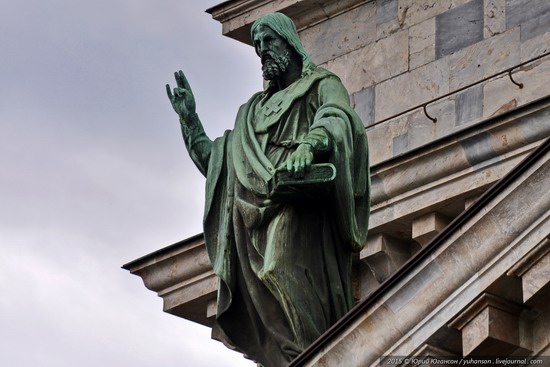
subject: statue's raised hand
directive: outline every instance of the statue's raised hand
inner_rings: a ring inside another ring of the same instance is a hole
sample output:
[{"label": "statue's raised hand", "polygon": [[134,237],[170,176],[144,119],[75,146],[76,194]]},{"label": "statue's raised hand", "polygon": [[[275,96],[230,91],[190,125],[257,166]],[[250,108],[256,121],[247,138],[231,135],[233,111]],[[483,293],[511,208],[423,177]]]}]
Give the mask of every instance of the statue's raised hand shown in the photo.
[{"label": "statue's raised hand", "polygon": [[184,120],[188,122],[195,115],[196,105],[194,97],[190,86],[183,72],[181,71],[175,72],[175,76],[177,87],[172,92],[168,83],[166,86],[167,94],[176,113]]}]

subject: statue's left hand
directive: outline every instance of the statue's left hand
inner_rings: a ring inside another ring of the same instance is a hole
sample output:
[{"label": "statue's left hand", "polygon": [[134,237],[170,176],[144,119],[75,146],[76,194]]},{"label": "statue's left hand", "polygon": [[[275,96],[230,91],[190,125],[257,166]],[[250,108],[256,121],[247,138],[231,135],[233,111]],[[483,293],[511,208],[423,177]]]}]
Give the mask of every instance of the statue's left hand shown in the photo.
[{"label": "statue's left hand", "polygon": [[285,166],[288,172],[296,177],[303,177],[305,173],[309,171],[313,162],[314,158],[311,145],[307,143],[301,143],[297,148],[290,156],[283,166]]}]

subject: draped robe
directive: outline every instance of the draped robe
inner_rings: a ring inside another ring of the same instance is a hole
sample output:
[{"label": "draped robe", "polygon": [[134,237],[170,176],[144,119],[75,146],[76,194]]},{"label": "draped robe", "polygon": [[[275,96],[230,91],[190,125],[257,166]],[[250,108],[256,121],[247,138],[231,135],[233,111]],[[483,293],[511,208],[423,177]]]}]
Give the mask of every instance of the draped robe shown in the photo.
[{"label": "draped robe", "polygon": [[[351,284],[351,256],[353,251],[359,251],[366,240],[368,222],[370,182],[367,141],[362,123],[349,104],[349,95],[336,75],[320,68],[316,68],[281,91],[269,90],[255,94],[238,112],[234,129],[214,141],[207,167],[195,162],[207,176],[204,227],[206,245],[215,272],[219,277],[217,317],[213,327],[213,337],[266,366],[282,366],[287,364],[332,325],[352,307],[353,299]],[[321,196],[298,195],[290,200],[278,200],[269,196],[275,170],[282,165],[306,136],[320,128],[330,141],[330,150],[315,157],[315,163],[330,162],[336,167],[337,175],[333,185]]]}]

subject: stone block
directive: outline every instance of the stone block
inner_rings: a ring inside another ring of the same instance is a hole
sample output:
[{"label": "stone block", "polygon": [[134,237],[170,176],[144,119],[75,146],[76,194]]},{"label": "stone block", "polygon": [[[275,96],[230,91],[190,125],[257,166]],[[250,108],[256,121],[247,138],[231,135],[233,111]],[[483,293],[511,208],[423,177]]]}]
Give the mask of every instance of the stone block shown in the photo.
[{"label": "stone block", "polygon": [[[483,113],[484,117],[490,117],[499,115],[515,108],[519,105],[519,96],[520,92],[517,87],[509,80],[508,76],[503,76],[488,82],[484,85],[484,109]],[[518,79],[516,74],[513,79]]]},{"label": "stone block", "polygon": [[413,26],[409,28],[409,69],[412,70],[435,60],[435,18],[431,18],[421,23]]},{"label": "stone block", "polygon": [[521,25],[521,41],[524,42],[530,39],[543,34],[550,31],[550,12],[547,12],[538,16],[527,22]]},{"label": "stone block", "polygon": [[407,151],[408,149],[408,133],[405,133],[398,136],[394,137],[392,142],[393,154],[394,157],[403,153]]},{"label": "stone block", "polygon": [[484,0],[484,38],[488,38],[493,36],[497,34],[504,33],[506,29],[506,23],[505,10],[506,0]]},{"label": "stone block", "polygon": [[379,25],[397,19],[398,13],[398,0],[377,0],[376,3],[376,24]]},{"label": "stone block", "polygon": [[456,103],[455,105],[456,111],[456,126],[475,120],[483,115],[483,86],[478,84],[456,95],[455,99]]},{"label": "stone block", "polygon": [[367,127],[375,122],[375,96],[374,85],[353,94],[352,95],[352,100],[354,105],[354,109],[360,117],[364,125]]},{"label": "stone block", "polygon": [[[394,148],[394,139],[407,133],[409,127],[408,118],[406,116],[392,120],[376,126],[372,130],[367,130],[367,134],[369,141],[369,152],[371,155],[371,165],[375,162],[379,162],[393,157],[395,150],[401,148]],[[402,144],[406,144],[406,139],[400,143]]]},{"label": "stone block", "polygon": [[377,121],[384,119],[408,109],[419,105],[441,95],[448,93],[449,89],[449,68],[447,59],[440,59],[411,71],[407,73],[381,83],[376,86],[376,104],[375,115]]},{"label": "stone block", "polygon": [[417,218],[412,221],[412,238],[422,246],[424,246],[446,227],[450,222],[450,220],[444,216],[436,212],[432,212]]},{"label": "stone block", "polygon": [[550,94],[550,86],[547,81],[550,76],[550,59],[545,58],[530,64],[529,64],[513,72],[513,79],[524,84],[524,88],[521,89],[512,83],[507,75],[488,81],[484,86],[484,109],[483,116],[487,117],[499,115],[516,107],[544,97]]},{"label": "stone block", "polygon": [[451,8],[454,8],[465,4],[474,0],[452,0],[451,4]]},{"label": "stone block", "polygon": [[392,158],[393,154],[392,145],[392,139],[388,138],[390,124],[386,123],[378,125],[374,128],[367,130],[367,135],[369,143],[369,157],[371,166],[386,160]]},{"label": "stone block", "polygon": [[546,238],[540,243],[508,271],[507,275],[521,277],[523,302],[528,305],[537,307],[541,309],[546,309],[550,294],[550,239]]},{"label": "stone block", "polygon": [[340,56],[363,47],[374,42],[376,35],[376,26],[374,20],[376,12],[375,4],[370,2],[361,6],[308,28],[299,33],[302,42],[309,53],[313,61],[317,64],[321,64]]},{"label": "stone block", "polygon": [[359,265],[358,275],[358,279],[360,283],[359,286],[359,299],[363,300],[366,298],[379,287],[380,283],[374,276],[373,272],[368,265],[361,261]]},{"label": "stone block", "polygon": [[550,252],[547,252],[541,259],[522,275],[523,296],[524,300],[528,305],[535,304],[536,295],[540,304],[546,304],[549,298],[548,298],[550,286]]},{"label": "stone block", "polygon": [[207,303],[207,307],[206,311],[207,315],[206,315],[208,319],[214,319],[217,313],[217,299],[215,298],[210,300]]},{"label": "stone block", "polygon": [[[532,346],[533,352],[539,355],[543,355],[547,356],[550,355],[550,310],[547,308],[545,312],[540,313],[533,321],[533,341]],[[542,352],[546,348],[546,353]]]},{"label": "stone block", "polygon": [[436,17],[436,58],[440,58],[465,48],[473,44],[483,40],[484,19],[483,6],[483,0],[475,0],[466,4],[450,10],[441,14]]},{"label": "stone block", "polygon": [[[409,147],[411,148],[428,143],[437,138],[443,137],[455,131],[455,122],[456,118],[455,115],[456,111],[454,98],[452,96],[441,100],[439,100],[429,104],[426,109],[430,116],[437,119],[437,123],[433,123],[424,113],[422,109],[419,109],[415,114],[411,114],[410,119],[411,128],[409,131]],[[421,136],[421,131],[415,131],[418,126],[423,126],[428,135]],[[432,130],[428,132],[428,129]]]},{"label": "stone block", "polygon": [[490,38],[459,51],[449,57],[450,79],[450,89],[455,90],[511,67],[519,63],[520,37],[520,32],[517,27],[504,33]]},{"label": "stone block", "polygon": [[522,345],[520,337],[519,322],[519,316],[523,308],[519,305],[501,298],[494,296],[490,294],[484,293],[472,304],[464,311],[451,321],[450,326],[461,331],[462,335],[463,355],[469,357],[480,356],[487,357],[496,356],[503,357],[519,351],[524,352],[528,352],[528,346]]},{"label": "stone block", "polygon": [[521,43],[520,53],[521,55],[521,62],[525,62],[550,51],[550,31],[539,36],[532,38]]},{"label": "stone block", "polygon": [[493,135],[487,132],[480,132],[479,134],[471,136],[465,139],[460,143],[464,151],[467,160],[470,166],[474,167],[478,164],[486,161],[492,157],[496,157],[498,154],[495,150],[493,146]]},{"label": "stone block", "polygon": [[435,124],[425,116],[421,109],[414,112],[409,115],[408,145],[408,149],[413,149],[429,143],[435,139],[436,133],[437,124]]},{"label": "stone block", "polygon": [[398,0],[376,0],[377,7],[376,14],[376,34],[377,40],[387,37],[401,29],[402,25],[399,20],[398,16],[399,2]]},{"label": "stone block", "polygon": [[407,71],[408,67],[408,31],[400,31],[375,43],[332,60],[325,64],[321,65],[332,71],[338,75],[350,93],[354,93],[372,85],[393,77]]},{"label": "stone block", "polygon": [[379,25],[377,25],[376,30],[376,39],[377,41],[381,39],[385,38],[395,33],[401,29],[402,29],[401,25],[398,20],[399,19],[394,19]]},{"label": "stone block", "polygon": [[550,11],[550,2],[546,0],[507,0],[505,13],[506,15],[506,29],[510,29],[533,19]]},{"label": "stone block", "polygon": [[380,283],[386,279],[405,263],[411,256],[411,248],[408,244],[390,236],[385,234],[376,234],[369,238],[366,247],[360,253],[360,258],[364,263],[368,265],[377,281]]},{"label": "stone block", "polygon": [[464,210],[466,210],[470,208],[479,198],[479,195],[474,195],[476,196],[472,196],[465,199],[464,204]]},{"label": "stone block", "polygon": [[[387,131],[393,139],[406,133],[407,134],[406,141],[403,136],[401,141],[394,140],[392,144],[392,151],[394,155],[404,151],[403,149],[409,150],[429,143],[437,138],[445,136],[455,131],[455,101],[449,97],[445,99],[437,101],[427,106],[427,110],[430,116],[437,118],[437,122],[435,124],[426,116],[421,108],[414,111],[404,116],[401,116],[388,123],[393,127]],[[403,126],[406,130],[398,127]],[[404,149],[396,148],[398,146]]]},{"label": "stone block", "polygon": [[414,1],[408,0],[399,0],[398,19],[403,28],[407,28],[416,24],[420,23],[425,20],[431,18],[447,11],[452,7],[452,0],[418,0]]}]

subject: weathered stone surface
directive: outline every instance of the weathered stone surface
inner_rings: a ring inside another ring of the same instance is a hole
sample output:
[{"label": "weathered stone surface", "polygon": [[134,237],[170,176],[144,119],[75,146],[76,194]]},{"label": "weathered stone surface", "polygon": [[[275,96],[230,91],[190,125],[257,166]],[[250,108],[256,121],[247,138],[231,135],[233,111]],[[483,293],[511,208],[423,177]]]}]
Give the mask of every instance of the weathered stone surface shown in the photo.
[{"label": "weathered stone surface", "polygon": [[536,318],[533,323],[533,352],[537,353],[540,355],[550,355],[550,333],[548,332],[550,329],[550,312],[547,311],[540,314]]},{"label": "weathered stone surface", "polygon": [[451,3],[451,8],[454,8],[465,4],[474,0],[452,0]]},{"label": "weathered stone surface", "polygon": [[390,158],[393,156],[392,143],[392,139],[388,138],[390,124],[385,123],[377,126],[372,129],[366,131],[369,142],[369,157],[371,165],[377,164]]},{"label": "weathered stone surface", "polygon": [[475,0],[466,4],[450,10],[441,14],[436,17],[436,58],[440,58],[453,53],[480,41],[483,39],[483,25],[484,21],[483,10],[483,0]]},{"label": "weathered stone surface", "polygon": [[[394,139],[407,133],[408,129],[408,120],[406,116],[399,119],[394,120],[378,125],[372,129],[366,131],[369,139],[369,152],[371,160],[371,165],[376,164],[372,162],[379,162],[393,157],[395,152],[401,150],[402,153],[407,150],[406,147],[407,142],[406,138],[401,138],[402,141],[396,143]],[[402,144],[396,148],[395,144]]]},{"label": "weathered stone surface", "polygon": [[404,133],[393,138],[392,146],[393,150],[393,156],[396,156],[405,152],[408,150],[408,133]]},{"label": "weathered stone surface", "polygon": [[427,110],[430,116],[437,118],[437,122],[433,123],[430,119],[427,118],[422,109],[419,109],[408,115],[408,144],[410,149],[425,145],[437,138],[445,136],[455,131],[455,99],[447,98],[427,105]]},{"label": "weathered stone surface", "polygon": [[521,89],[512,83],[507,75],[495,79],[488,82],[484,85],[484,115],[485,117],[498,115],[518,106],[525,104],[550,94],[550,86],[547,81],[550,76],[550,59],[545,58],[530,64],[529,64],[513,72],[514,80],[524,83],[524,88]]},{"label": "weathered stone surface", "polygon": [[399,0],[399,22],[406,28],[445,12],[452,7],[452,0],[419,0],[415,1],[405,0]]},{"label": "weathered stone surface", "polygon": [[401,25],[398,20],[399,19],[394,19],[376,26],[376,39],[377,41],[383,38],[385,38],[395,33],[401,29],[402,29]]},{"label": "weathered stone surface", "polygon": [[481,133],[463,140],[461,144],[465,153],[466,158],[471,166],[475,166],[479,163],[483,162],[493,157],[498,156],[492,146],[492,141],[493,137],[490,133],[486,132],[481,132]]},{"label": "weathered stone surface", "polygon": [[287,0],[278,1],[260,0],[241,0],[239,1],[226,1],[208,10],[212,17],[222,23],[222,33],[227,36],[235,39],[247,44],[251,44],[249,31],[252,23],[259,17],[268,13],[277,12],[281,12],[295,20],[296,26],[299,31],[311,25],[333,17],[357,6],[365,3],[365,0],[339,0],[321,1]]},{"label": "weathered stone surface", "polygon": [[377,41],[383,38],[385,38],[400,30],[402,28],[402,24],[399,19],[398,15],[399,5],[399,0],[380,0],[376,2],[377,6],[376,25],[376,37]]},{"label": "weathered stone surface", "polygon": [[398,0],[377,0],[376,3],[376,24],[379,25],[388,22],[392,20],[397,19],[398,13]]},{"label": "weathered stone surface", "polygon": [[[546,293],[547,295],[550,282],[550,252],[546,252],[546,254],[533,265],[522,277],[523,292],[524,300],[528,302],[533,299],[533,297],[546,288]],[[548,301],[546,297],[539,297],[544,302]]]},{"label": "weathered stone surface", "polygon": [[[434,139],[436,134],[437,124],[435,124],[430,120],[425,117],[423,112],[420,110],[409,115],[408,143],[409,149],[413,149],[426,144]],[[432,110],[430,107],[430,111]]]},{"label": "weathered stone surface", "polygon": [[505,6],[506,0],[485,0],[484,5],[484,38],[488,38],[501,33],[505,32],[506,28]]},{"label": "weathered stone surface", "polygon": [[456,125],[461,125],[465,123],[481,117],[483,113],[483,85],[476,85],[456,95]]},{"label": "weathered stone surface", "polygon": [[547,237],[527,254],[508,271],[507,275],[512,276],[520,277],[522,285],[522,298],[524,303],[539,309],[544,309],[550,295],[550,237]]},{"label": "weathered stone surface", "polygon": [[491,294],[484,293],[472,304],[455,319],[449,325],[462,331],[463,353],[464,356],[506,356],[511,354],[516,350],[522,348],[519,330],[519,316],[522,310],[522,306]]},{"label": "weathered stone surface", "polygon": [[550,31],[550,12],[547,12],[521,25],[521,41],[523,42],[530,39],[543,34]]},{"label": "weathered stone surface", "polygon": [[448,93],[449,89],[449,67],[446,59],[441,59],[418,68],[410,72],[386,81],[376,86],[376,121],[381,120],[430,100],[438,96]]},{"label": "weathered stone surface", "polygon": [[[423,213],[445,209],[445,202],[451,198],[457,200],[461,196],[465,200],[505,175],[511,168],[518,164],[533,147],[527,145],[550,136],[550,125],[548,121],[550,109],[513,117],[513,122],[503,120],[489,129],[486,124],[482,132],[479,127],[468,129],[468,133],[455,142],[432,152],[418,155],[409,161],[406,157],[394,159],[380,165],[373,165],[372,173],[377,180],[373,180],[372,201],[373,205],[370,220],[370,229],[382,232],[392,233],[388,223],[403,223],[415,213]],[[387,137],[396,136],[404,133],[402,127],[408,127],[409,138],[414,135],[416,125],[408,126],[405,120],[395,127],[395,135],[383,124],[372,130],[373,135],[368,132],[370,141],[374,143],[369,150],[373,156],[381,157],[379,150],[385,149],[385,157],[391,156]],[[412,235],[409,228],[408,239]],[[478,168],[472,169],[472,163]],[[476,138],[480,133],[483,138]],[[463,207],[456,207],[461,212]],[[471,152],[464,151],[471,148]]]},{"label": "weathered stone surface", "polygon": [[499,35],[495,36],[466,48],[455,53],[449,57],[450,71],[450,89],[455,90],[518,64],[519,60],[520,41],[519,39],[520,33],[518,27]]},{"label": "weathered stone surface", "polygon": [[368,243],[360,253],[360,259],[369,266],[378,283],[382,282],[386,279],[393,273],[411,257],[411,247],[395,238],[385,234],[375,234],[368,239]]},{"label": "weathered stone surface", "polygon": [[[419,117],[432,123],[432,135],[434,138],[440,138],[448,135],[456,130],[455,127],[456,114],[455,101],[452,97],[448,97],[448,98],[431,103],[426,108],[431,117],[437,118],[437,122],[435,123],[428,119],[420,109],[421,114]],[[426,144],[427,140],[423,143]],[[422,137],[418,138],[422,140]]]},{"label": "weathered stone surface", "polygon": [[408,67],[408,31],[401,31],[361,49],[354,51],[330,61],[327,64],[321,65],[332,71],[339,76],[350,93],[354,93],[372,85],[407,71]]},{"label": "weathered stone surface", "polygon": [[412,70],[435,60],[435,18],[431,18],[421,23],[413,26],[409,28],[409,69]]},{"label": "weathered stone surface", "polygon": [[469,208],[479,199],[479,195],[475,195],[466,199],[464,203],[464,210],[468,209]]},{"label": "weathered stone surface", "polygon": [[533,19],[550,11],[550,2],[543,0],[506,0],[506,29],[510,29]]},{"label": "weathered stone surface", "polygon": [[412,238],[422,246],[424,246],[446,227],[450,223],[450,219],[436,212],[431,212],[415,219],[412,222]]},{"label": "weathered stone surface", "polygon": [[314,26],[306,29],[300,33],[300,37],[312,60],[317,64],[321,64],[340,56],[365,46],[375,41],[376,33],[376,26],[374,20],[376,12],[375,2],[369,2],[361,6],[350,11],[329,19]]},{"label": "weathered stone surface", "polygon": [[550,51],[550,31],[542,35],[532,38],[526,41],[521,43],[521,62],[525,62]]},{"label": "weathered stone surface", "polygon": [[357,112],[365,126],[367,127],[375,122],[375,95],[374,86],[370,86],[352,95],[352,103],[353,101],[355,111]]}]

